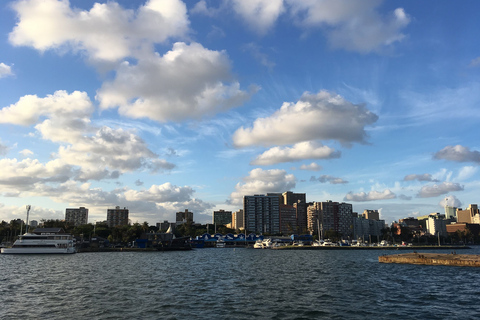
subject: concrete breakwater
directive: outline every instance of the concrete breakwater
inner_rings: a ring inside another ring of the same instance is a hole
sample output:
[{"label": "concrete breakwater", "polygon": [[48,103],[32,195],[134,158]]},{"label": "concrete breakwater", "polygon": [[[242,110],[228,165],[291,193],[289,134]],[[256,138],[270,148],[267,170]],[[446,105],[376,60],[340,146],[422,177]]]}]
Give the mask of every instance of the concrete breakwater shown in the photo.
[{"label": "concrete breakwater", "polygon": [[389,263],[408,264],[431,265],[460,266],[480,267],[480,255],[466,254],[457,254],[454,252],[449,254],[427,253],[420,253],[414,252],[410,253],[391,255],[383,255],[378,258],[380,263]]}]

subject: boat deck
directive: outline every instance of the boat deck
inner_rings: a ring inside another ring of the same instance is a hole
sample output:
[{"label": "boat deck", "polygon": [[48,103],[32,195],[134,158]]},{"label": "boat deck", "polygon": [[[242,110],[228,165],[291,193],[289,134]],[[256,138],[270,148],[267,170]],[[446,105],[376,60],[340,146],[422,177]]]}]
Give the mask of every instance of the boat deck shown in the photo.
[{"label": "boat deck", "polygon": [[459,254],[453,253],[449,254],[429,253],[410,253],[391,255],[387,255],[379,256],[379,262],[384,263],[412,264],[425,265],[434,265],[455,266],[459,266],[480,267],[480,255],[466,254]]}]

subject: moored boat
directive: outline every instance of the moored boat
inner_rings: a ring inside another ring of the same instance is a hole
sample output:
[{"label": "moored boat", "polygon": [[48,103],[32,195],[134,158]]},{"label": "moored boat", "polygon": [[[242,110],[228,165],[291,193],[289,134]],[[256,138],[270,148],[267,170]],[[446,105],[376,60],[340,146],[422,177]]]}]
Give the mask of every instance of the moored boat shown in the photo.
[{"label": "moored boat", "polygon": [[26,233],[18,237],[18,238],[10,248],[1,248],[1,254],[60,254],[75,253],[76,251],[74,240],[71,234],[65,233],[62,228],[37,228],[31,233]]}]

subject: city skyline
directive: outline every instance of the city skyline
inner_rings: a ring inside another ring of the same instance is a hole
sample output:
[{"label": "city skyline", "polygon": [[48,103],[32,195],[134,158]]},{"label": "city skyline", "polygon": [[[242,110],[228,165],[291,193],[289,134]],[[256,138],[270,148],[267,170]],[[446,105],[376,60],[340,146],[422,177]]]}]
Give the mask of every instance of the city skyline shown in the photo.
[{"label": "city skyline", "polygon": [[243,207],[243,196],[290,191],[307,195],[306,202],[333,201],[351,203],[355,212],[377,209],[385,222],[442,211],[445,204],[463,208],[479,202],[480,179],[478,171],[480,160],[477,125],[480,115],[480,44],[477,33],[480,23],[476,17],[480,4],[475,1],[454,2],[348,1],[303,2],[290,0],[226,1],[55,1],[4,1],[0,10],[0,220],[25,219],[25,205],[32,204],[31,219],[64,219],[66,207],[88,207],[89,221],[103,220],[108,208],[129,207],[131,222],[173,221],[177,212],[190,210],[199,224],[211,222],[213,210],[237,211]]}]

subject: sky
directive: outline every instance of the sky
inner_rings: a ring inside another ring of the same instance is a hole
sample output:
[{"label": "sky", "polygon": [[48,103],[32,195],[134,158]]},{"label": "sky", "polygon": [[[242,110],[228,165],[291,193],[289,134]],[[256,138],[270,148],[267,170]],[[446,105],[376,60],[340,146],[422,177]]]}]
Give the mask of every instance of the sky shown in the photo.
[{"label": "sky", "polygon": [[174,221],[176,211],[190,210],[198,223],[211,223],[213,210],[240,210],[243,206],[243,196],[290,191],[306,194],[308,202],[328,200],[351,203],[354,211],[377,210],[386,222],[444,211],[444,205],[463,207],[480,202],[480,152],[478,123],[480,119],[480,1],[283,0],[240,0],[208,1],[152,0],[146,1],[26,0],[1,2],[0,6],[0,220],[26,219],[25,205],[31,205],[30,219],[64,219],[65,208],[88,207],[90,222],[106,220],[106,208],[129,207],[131,223]]}]

